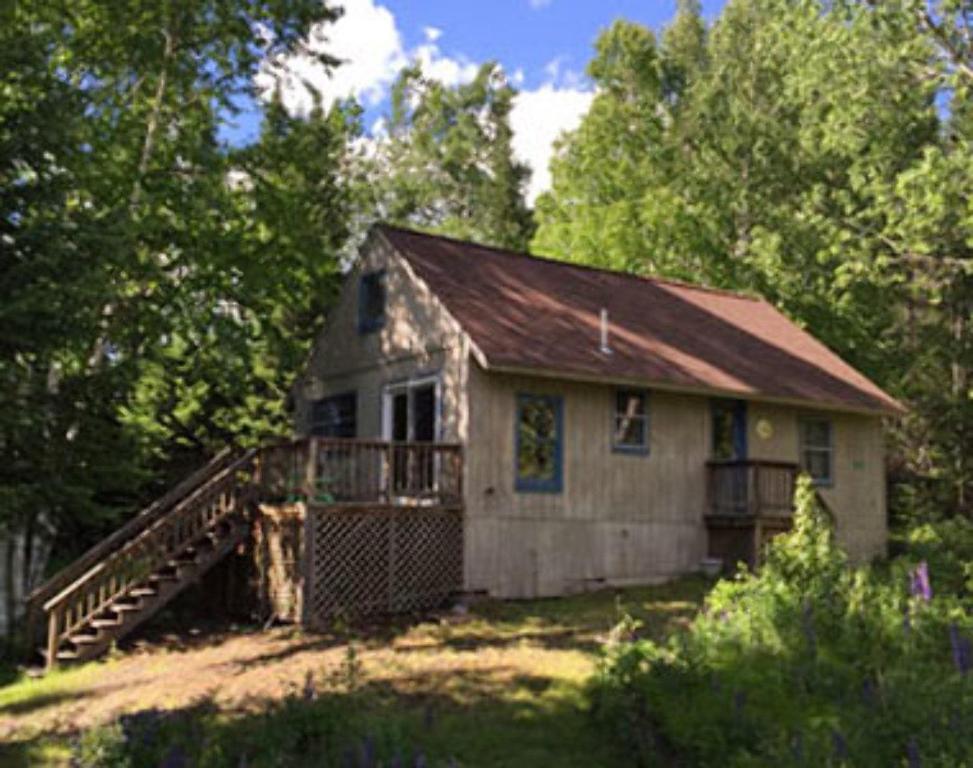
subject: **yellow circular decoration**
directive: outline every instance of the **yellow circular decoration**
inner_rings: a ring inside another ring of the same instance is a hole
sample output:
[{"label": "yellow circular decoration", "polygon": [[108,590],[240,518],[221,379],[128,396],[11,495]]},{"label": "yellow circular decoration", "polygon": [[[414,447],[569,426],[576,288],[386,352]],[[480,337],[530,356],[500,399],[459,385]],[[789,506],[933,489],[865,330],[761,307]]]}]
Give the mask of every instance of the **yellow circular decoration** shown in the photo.
[{"label": "yellow circular decoration", "polygon": [[773,427],[771,422],[766,419],[758,419],[756,426],[756,432],[759,437],[764,440],[770,439],[773,435]]}]

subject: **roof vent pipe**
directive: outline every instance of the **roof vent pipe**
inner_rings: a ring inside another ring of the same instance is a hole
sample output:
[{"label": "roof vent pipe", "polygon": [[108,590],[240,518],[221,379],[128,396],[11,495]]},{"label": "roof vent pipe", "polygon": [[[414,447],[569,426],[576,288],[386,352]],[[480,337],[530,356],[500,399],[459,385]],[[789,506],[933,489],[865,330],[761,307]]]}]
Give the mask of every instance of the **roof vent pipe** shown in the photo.
[{"label": "roof vent pipe", "polygon": [[600,313],[600,351],[604,354],[611,354],[612,351],[609,345],[609,325],[608,310],[603,307]]}]

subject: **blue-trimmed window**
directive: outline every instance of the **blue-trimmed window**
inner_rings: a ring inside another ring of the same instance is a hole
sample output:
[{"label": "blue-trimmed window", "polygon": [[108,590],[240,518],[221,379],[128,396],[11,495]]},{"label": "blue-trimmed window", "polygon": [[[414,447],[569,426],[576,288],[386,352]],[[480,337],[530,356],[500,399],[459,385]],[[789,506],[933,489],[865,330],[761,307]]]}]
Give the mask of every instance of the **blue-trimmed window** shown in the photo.
[{"label": "blue-trimmed window", "polygon": [[613,419],[612,448],[617,452],[646,454],[649,450],[649,424],[648,394],[643,390],[621,389],[616,391]]},{"label": "blue-trimmed window", "polygon": [[517,396],[515,431],[516,465],[516,478],[515,487],[517,491],[559,493],[563,486],[562,466],[563,458],[563,400],[560,396],[524,394]]},{"label": "blue-trimmed window", "polygon": [[362,334],[373,332],[383,327],[385,320],[386,298],[386,275],[384,270],[363,274],[360,279],[358,295],[358,331]]},{"label": "blue-trimmed window", "polygon": [[799,425],[800,443],[800,462],[802,470],[808,474],[816,485],[829,486],[833,484],[834,451],[832,422],[824,418],[802,418]]}]

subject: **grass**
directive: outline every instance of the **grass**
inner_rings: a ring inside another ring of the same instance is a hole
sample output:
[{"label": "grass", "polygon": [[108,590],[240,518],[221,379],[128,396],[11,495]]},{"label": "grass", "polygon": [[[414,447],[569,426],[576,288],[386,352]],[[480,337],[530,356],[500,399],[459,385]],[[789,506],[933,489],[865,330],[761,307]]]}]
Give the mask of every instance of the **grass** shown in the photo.
[{"label": "grass", "polygon": [[657,639],[680,629],[695,612],[710,584],[702,579],[686,579],[663,586],[604,591],[567,598],[506,603],[487,600],[463,616],[448,614],[431,621],[339,635],[309,635],[293,630],[235,633],[178,643],[170,639],[144,650],[57,672],[42,679],[22,678],[0,689],[0,743],[0,765],[67,764],[66,746],[78,731],[110,722],[122,714],[153,708],[191,712],[202,706],[215,713],[207,722],[232,745],[281,725],[274,718],[282,699],[299,692],[310,674],[321,697],[354,704],[362,732],[387,731],[444,763],[451,756],[460,766],[613,766],[624,762],[592,727],[587,710],[586,682],[593,670],[600,642],[624,611],[643,622],[644,633]]}]

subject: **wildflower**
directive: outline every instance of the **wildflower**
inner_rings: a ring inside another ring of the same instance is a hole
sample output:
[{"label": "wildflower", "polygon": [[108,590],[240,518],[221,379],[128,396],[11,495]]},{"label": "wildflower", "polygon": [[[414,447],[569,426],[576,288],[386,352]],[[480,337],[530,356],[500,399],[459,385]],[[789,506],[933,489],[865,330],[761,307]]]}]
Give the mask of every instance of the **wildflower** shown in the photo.
[{"label": "wildflower", "polygon": [[841,732],[836,729],[832,729],[832,738],[833,752],[836,759],[840,761],[846,760],[848,757],[848,747],[846,739]]},{"label": "wildflower", "polygon": [[177,744],[170,748],[160,764],[160,768],[188,768],[189,762],[186,754],[181,746]]},{"label": "wildflower", "polygon": [[361,752],[361,764],[362,768],[373,768],[376,764],[376,751],[374,739],[369,735],[363,740]]},{"label": "wildflower", "polygon": [[742,717],[743,711],[746,704],[747,698],[746,692],[742,691],[735,691],[733,698],[733,703],[734,713],[737,718]]},{"label": "wildflower", "polygon": [[907,756],[909,768],[921,768],[921,762],[919,749],[914,737],[909,740],[907,747]]},{"label": "wildflower", "polygon": [[932,598],[932,591],[929,576],[927,561],[922,561],[916,567],[912,573],[911,578],[910,591],[911,595],[928,603]]},{"label": "wildflower", "polygon": [[862,698],[866,706],[870,708],[875,706],[877,695],[877,687],[875,682],[870,677],[866,677],[862,684]]},{"label": "wildflower", "polygon": [[949,629],[953,660],[956,667],[961,675],[966,675],[973,666],[973,648],[969,639],[961,635],[959,629],[955,623],[951,623]]}]

